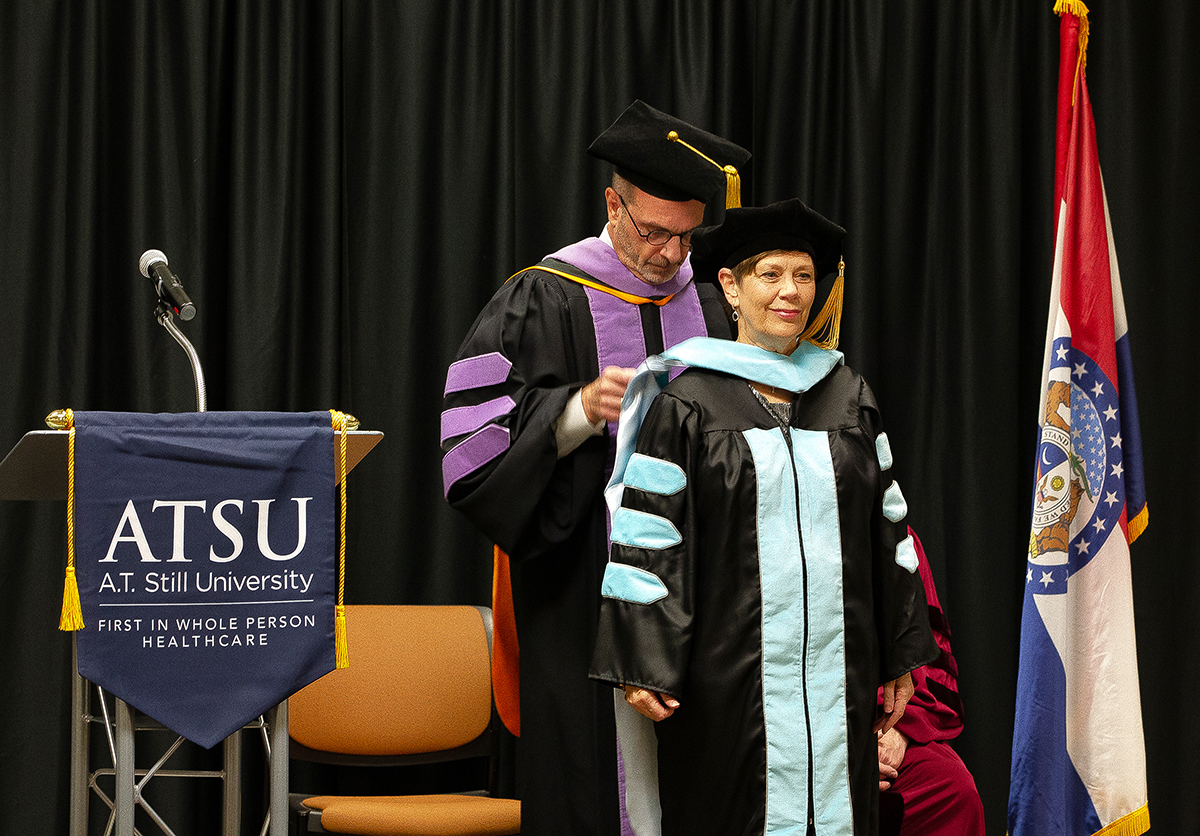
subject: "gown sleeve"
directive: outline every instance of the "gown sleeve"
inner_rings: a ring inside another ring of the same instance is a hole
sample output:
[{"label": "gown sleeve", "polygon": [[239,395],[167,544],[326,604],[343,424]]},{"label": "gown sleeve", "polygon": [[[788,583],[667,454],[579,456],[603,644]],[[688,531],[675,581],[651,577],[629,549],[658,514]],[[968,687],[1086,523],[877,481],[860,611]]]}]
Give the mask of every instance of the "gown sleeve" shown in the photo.
[{"label": "gown sleeve", "polygon": [[651,406],[639,432],[637,450],[626,470],[621,506],[613,518],[611,559],[604,575],[600,618],[591,672],[592,678],[618,685],[629,684],[677,697],[682,696],[693,632],[696,543],[688,535],[695,530],[694,491],[689,481],[697,456],[699,439],[697,415],[684,403],[668,394],[660,394]]},{"label": "gown sleeve", "polygon": [[[909,534],[913,538],[919,561],[919,569],[927,598],[929,620],[939,651],[938,659],[913,671],[914,694],[896,728],[911,741],[921,744],[954,738],[961,732],[963,724],[963,711],[957,685],[957,665],[951,649],[949,624],[939,602],[931,571],[920,541],[910,527]],[[876,701],[882,703],[882,691]]]},{"label": "gown sleeve", "polygon": [[877,499],[872,525],[876,566],[876,621],[881,652],[880,683],[892,681],[937,658],[939,652],[929,625],[928,609],[914,542],[907,525],[907,504],[895,474],[892,451],[869,386],[863,380],[860,395],[860,415],[868,438],[873,438],[880,475]]},{"label": "gown sleeve", "polygon": [[597,375],[594,342],[589,316],[570,304],[566,293],[554,277],[526,271],[501,288],[479,316],[448,371],[441,424],[444,492],[449,503],[468,517],[476,527],[516,559],[534,556],[568,538],[602,492],[605,439],[591,438],[569,456],[558,460],[554,426],[572,394]]}]

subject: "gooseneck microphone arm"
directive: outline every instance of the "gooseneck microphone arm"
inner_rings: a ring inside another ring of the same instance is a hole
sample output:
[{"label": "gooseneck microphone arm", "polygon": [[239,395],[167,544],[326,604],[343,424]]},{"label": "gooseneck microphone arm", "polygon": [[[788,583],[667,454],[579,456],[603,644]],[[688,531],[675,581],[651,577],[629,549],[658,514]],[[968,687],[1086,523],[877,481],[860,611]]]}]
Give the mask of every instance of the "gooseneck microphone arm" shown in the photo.
[{"label": "gooseneck microphone arm", "polygon": [[159,299],[155,312],[156,319],[185,351],[193,371],[197,403],[197,412],[207,412],[207,398],[204,377],[199,357],[193,345],[175,324],[173,315],[178,313],[185,322],[195,317],[195,307],[188,298],[178,280],[167,267],[166,257],[159,250],[149,250],[143,254],[139,266],[142,274],[155,280]]},{"label": "gooseneck microphone arm", "polygon": [[156,317],[159,322],[185,351],[192,367],[196,392],[197,404],[197,412],[207,412],[206,388],[203,373],[198,355],[193,346],[190,342],[174,323],[171,308],[160,300],[156,308]]}]

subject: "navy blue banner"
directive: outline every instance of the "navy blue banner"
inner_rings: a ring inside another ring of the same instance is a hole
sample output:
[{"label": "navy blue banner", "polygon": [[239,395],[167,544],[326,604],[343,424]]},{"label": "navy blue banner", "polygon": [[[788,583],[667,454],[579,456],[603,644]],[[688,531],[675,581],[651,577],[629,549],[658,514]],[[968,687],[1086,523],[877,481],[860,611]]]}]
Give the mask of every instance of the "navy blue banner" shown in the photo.
[{"label": "navy blue banner", "polygon": [[335,666],[334,621],[336,599],[335,448],[330,413],[220,413],[158,414],[75,412],[75,554],[84,628],[77,632],[79,673],[188,739],[208,748]]}]

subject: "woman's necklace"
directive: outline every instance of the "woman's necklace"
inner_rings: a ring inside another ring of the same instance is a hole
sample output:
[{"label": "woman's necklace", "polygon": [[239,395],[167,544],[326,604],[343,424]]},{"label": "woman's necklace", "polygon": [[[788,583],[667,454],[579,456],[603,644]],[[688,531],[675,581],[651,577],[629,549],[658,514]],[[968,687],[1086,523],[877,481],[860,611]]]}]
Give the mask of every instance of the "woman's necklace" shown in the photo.
[{"label": "woman's necklace", "polygon": [[753,382],[749,384],[757,392],[769,400],[778,403],[790,403],[793,399],[794,395],[791,391],[762,383]]},{"label": "woman's necklace", "polygon": [[[782,429],[786,430],[790,421],[791,404],[790,400],[780,401],[772,401],[759,389],[759,385],[747,382],[752,393],[762,406],[776,421]],[[769,389],[773,389],[787,396],[791,397],[792,393],[772,387],[763,387]]]}]

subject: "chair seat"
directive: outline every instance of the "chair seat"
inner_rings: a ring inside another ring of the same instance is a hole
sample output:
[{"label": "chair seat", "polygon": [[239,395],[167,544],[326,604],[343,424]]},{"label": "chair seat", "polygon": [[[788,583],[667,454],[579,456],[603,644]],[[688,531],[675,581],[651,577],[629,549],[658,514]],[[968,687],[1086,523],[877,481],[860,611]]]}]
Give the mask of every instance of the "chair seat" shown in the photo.
[{"label": "chair seat", "polygon": [[321,827],[327,831],[364,836],[463,836],[467,834],[483,836],[507,836],[520,833],[520,804],[519,800],[452,794],[448,795],[384,796],[317,796],[303,800],[304,806],[321,811]]}]

